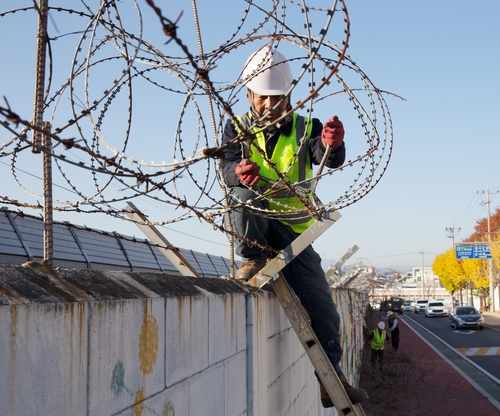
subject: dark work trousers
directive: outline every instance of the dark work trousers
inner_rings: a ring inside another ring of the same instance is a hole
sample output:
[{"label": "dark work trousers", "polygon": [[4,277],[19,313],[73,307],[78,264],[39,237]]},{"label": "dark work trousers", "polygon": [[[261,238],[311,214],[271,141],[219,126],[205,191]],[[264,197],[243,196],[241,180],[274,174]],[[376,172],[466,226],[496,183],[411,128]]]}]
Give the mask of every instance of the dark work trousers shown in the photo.
[{"label": "dark work trousers", "polygon": [[374,368],[375,368],[379,367],[380,369],[384,356],[384,350],[376,350],[372,349],[371,362]]},{"label": "dark work trousers", "polygon": [[399,344],[400,335],[399,332],[399,328],[397,325],[396,328],[394,330],[390,332],[391,343],[394,350],[398,350]]},{"label": "dark work trousers", "polygon": [[[310,318],[312,327],[319,341],[338,375],[343,375],[339,363],[342,356],[339,333],[340,319],[321,265],[321,258],[310,245],[304,250],[282,270],[284,276],[308,313]],[[269,246],[276,250],[282,250],[299,236],[288,226],[277,220],[267,218],[261,213],[243,205],[242,207],[231,211],[230,215],[233,231],[238,234],[252,241],[256,241],[263,246]],[[269,253],[256,246],[252,246],[239,240],[235,245],[235,252],[245,261],[264,261],[269,257]],[[235,204],[255,198],[256,194],[247,188],[241,187],[234,187],[230,196],[230,203]],[[253,206],[265,209],[265,201],[253,201]]]}]

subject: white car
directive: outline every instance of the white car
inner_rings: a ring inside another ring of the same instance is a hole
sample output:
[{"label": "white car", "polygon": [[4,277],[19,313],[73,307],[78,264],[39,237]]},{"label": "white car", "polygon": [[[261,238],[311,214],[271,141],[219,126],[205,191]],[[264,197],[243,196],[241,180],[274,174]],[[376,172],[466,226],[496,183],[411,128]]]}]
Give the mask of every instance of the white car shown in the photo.
[{"label": "white car", "polygon": [[426,307],[428,303],[428,300],[417,300],[414,306],[414,313],[418,313],[423,310],[425,310]]},{"label": "white car", "polygon": [[442,301],[430,301],[427,306],[425,310],[425,315],[426,317],[437,316],[448,316],[449,312],[448,309]]}]

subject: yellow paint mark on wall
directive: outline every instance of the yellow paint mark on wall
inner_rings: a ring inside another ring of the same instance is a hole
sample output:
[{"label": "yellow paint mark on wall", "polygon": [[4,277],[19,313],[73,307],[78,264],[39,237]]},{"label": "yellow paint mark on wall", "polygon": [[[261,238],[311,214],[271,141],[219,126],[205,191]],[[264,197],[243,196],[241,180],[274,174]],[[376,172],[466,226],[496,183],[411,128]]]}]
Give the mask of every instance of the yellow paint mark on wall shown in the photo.
[{"label": "yellow paint mark on wall", "polygon": [[162,415],[163,416],[175,416],[175,409],[173,404],[169,401],[165,404],[164,409]]},{"label": "yellow paint mark on wall", "polygon": [[158,327],[157,322],[154,316],[150,314],[146,314],[142,325],[139,344],[139,350],[140,368],[143,374],[151,374],[156,361],[158,349]]},{"label": "yellow paint mark on wall", "polygon": [[136,416],[140,416],[142,414],[144,407],[143,400],[144,402],[144,393],[142,389],[138,389],[136,393],[135,399],[134,402],[135,403],[132,407]]}]

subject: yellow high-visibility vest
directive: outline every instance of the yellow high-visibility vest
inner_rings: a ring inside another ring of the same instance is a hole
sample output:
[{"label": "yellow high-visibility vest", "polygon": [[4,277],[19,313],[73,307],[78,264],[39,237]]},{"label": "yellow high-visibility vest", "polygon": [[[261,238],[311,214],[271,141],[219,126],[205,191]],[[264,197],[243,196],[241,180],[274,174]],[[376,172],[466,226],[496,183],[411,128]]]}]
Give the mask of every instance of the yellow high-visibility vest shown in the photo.
[{"label": "yellow high-visibility vest", "polygon": [[373,329],[374,336],[371,342],[371,348],[374,350],[383,350],[384,348],[384,342],[386,338],[386,332],[384,329],[381,334],[376,328],[374,331]]},{"label": "yellow high-visibility vest", "polygon": [[[255,138],[249,147],[250,152],[249,159],[260,166],[260,175],[275,181],[279,181],[279,176],[276,170],[285,175],[291,185],[314,176],[307,143],[311,135],[312,129],[312,120],[308,120],[294,112],[293,117],[293,125],[289,137],[281,134],[270,158],[265,158],[266,150],[266,139],[264,133],[257,127],[253,128]],[[296,233],[300,234],[313,224],[314,220],[305,206],[293,193],[285,189],[276,192],[269,196],[269,210],[276,212],[277,219],[291,227]],[[269,183],[262,180],[257,184],[263,189],[270,188]],[[244,116],[237,116],[242,124],[250,120],[243,120]],[[313,199],[311,195],[306,196],[312,203]],[[301,149],[300,140],[305,140]],[[305,132],[306,123],[308,128]]]}]

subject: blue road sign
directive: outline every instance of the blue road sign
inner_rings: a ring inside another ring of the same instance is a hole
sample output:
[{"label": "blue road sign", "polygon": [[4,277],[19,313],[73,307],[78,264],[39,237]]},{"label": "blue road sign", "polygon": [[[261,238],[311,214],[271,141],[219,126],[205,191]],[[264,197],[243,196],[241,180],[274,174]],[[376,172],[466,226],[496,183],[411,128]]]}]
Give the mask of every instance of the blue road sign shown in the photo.
[{"label": "blue road sign", "polygon": [[490,248],[488,244],[484,244],[480,245],[456,245],[455,250],[456,255],[456,259],[488,259],[492,257],[491,255]]}]

